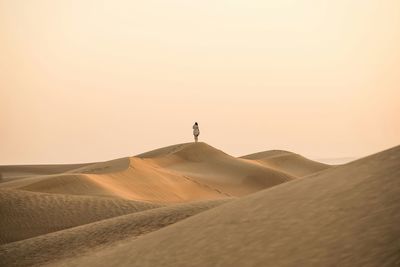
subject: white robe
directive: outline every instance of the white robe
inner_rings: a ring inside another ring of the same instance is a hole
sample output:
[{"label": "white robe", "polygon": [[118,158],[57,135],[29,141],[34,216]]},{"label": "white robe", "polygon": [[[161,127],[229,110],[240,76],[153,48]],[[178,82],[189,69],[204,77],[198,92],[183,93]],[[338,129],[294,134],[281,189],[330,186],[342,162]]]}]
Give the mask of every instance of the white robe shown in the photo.
[{"label": "white robe", "polygon": [[193,125],[193,135],[195,136],[199,136],[200,133],[198,125],[194,124],[196,125]]}]

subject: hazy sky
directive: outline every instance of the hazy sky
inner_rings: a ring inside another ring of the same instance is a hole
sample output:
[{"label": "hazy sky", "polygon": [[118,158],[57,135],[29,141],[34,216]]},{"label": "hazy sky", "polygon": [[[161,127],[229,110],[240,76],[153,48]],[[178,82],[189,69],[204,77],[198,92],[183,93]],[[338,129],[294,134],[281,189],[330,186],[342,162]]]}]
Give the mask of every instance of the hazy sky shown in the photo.
[{"label": "hazy sky", "polygon": [[134,1],[111,0],[105,1],[65,0],[0,0],[0,164],[61,163],[97,161],[132,155],[163,146],[192,141],[192,123],[199,122],[201,132],[200,139],[235,156],[271,149],[286,149],[312,158],[359,157],[400,144],[400,0],[268,0]]}]

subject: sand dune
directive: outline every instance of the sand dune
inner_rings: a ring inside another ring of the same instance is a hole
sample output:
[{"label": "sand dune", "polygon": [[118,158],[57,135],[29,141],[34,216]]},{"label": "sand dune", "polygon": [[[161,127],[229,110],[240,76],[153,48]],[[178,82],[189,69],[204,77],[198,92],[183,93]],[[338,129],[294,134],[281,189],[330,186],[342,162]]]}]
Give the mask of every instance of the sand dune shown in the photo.
[{"label": "sand dune", "polygon": [[92,163],[72,164],[65,164],[43,165],[8,165],[0,166],[0,173],[2,178],[4,182],[14,180],[19,178],[23,178],[35,176],[41,176],[54,174],[67,173],[106,173],[120,171],[126,169],[129,165],[129,158],[122,158],[109,161]]},{"label": "sand dune", "polygon": [[270,168],[278,170],[296,177],[301,177],[332,167],[329,165],[318,162],[310,160],[298,154],[286,151],[278,150],[272,150],[248,155],[241,157],[241,158],[255,161]]},{"label": "sand dune", "polygon": [[202,184],[206,184],[220,191],[233,196],[240,196],[258,191],[294,179],[291,175],[282,172],[278,170],[273,169],[238,158],[233,157],[215,148],[201,142],[199,143],[189,143],[176,145],[148,152],[136,156],[175,173],[179,173],[196,181]]},{"label": "sand dune", "polygon": [[111,173],[115,172],[122,171],[128,168],[131,162],[129,157],[124,157],[126,158],[121,158],[113,160],[102,162],[93,163],[84,165],[78,168],[75,168],[69,171],[71,173],[79,173],[100,174]]},{"label": "sand dune", "polygon": [[294,153],[278,150],[262,152],[236,158],[204,143],[187,143],[162,148],[135,156],[97,163],[65,165],[15,166],[0,166],[0,173],[4,179],[0,184],[0,266],[30,266],[46,264],[53,266],[262,266],[267,265],[275,266],[400,266],[399,248],[400,230],[400,146],[341,166],[332,166],[312,161]]},{"label": "sand dune", "polygon": [[0,184],[0,188],[18,189],[37,192],[52,193],[62,194],[79,195],[99,196],[108,197],[118,197],[118,194],[110,191],[108,187],[98,182],[90,176],[86,174],[72,174],[66,173],[62,174],[43,176],[35,176],[11,181]]},{"label": "sand dune", "polygon": [[129,240],[118,246],[114,246],[83,257],[56,262],[55,266],[239,266],[400,266],[400,226],[400,146],[394,148],[348,164],[336,167],[253,194],[204,212],[134,240]]},{"label": "sand dune", "polygon": [[159,205],[134,201],[110,198],[103,198],[84,196],[78,196],[60,195],[40,193],[15,190],[0,189],[0,209],[1,213],[0,228],[0,244],[4,244],[37,236],[104,219],[154,208],[160,207]]},{"label": "sand dune", "polygon": [[116,217],[60,231],[55,232],[24,240],[7,244],[0,247],[0,262],[7,266],[29,266],[40,265],[50,261],[59,260],[63,258],[72,257],[87,252],[91,252],[96,248],[105,246],[109,246],[116,242],[127,238],[131,239],[156,230],[208,209],[227,202],[228,200],[220,200],[190,203],[152,209]]},{"label": "sand dune", "polygon": [[0,175],[3,181],[7,181],[18,178],[22,178],[37,175],[45,175],[62,173],[86,166],[87,164],[67,164],[63,165],[61,164],[59,165],[18,165],[0,166]]},{"label": "sand dune", "polygon": [[164,148],[153,151],[134,157],[99,163],[89,164],[62,174],[30,177],[1,183],[0,188],[9,188],[51,193],[116,197],[133,200],[148,201],[159,203],[174,203],[223,198],[233,196],[240,196],[251,193],[294,179],[291,175],[250,161],[233,157],[204,143],[187,143]]},{"label": "sand dune", "polygon": [[227,195],[214,188],[199,183],[185,176],[178,173],[172,173],[138,158],[130,158],[128,166],[125,170],[119,171],[113,173],[95,174],[88,174],[68,173],[64,174],[27,178],[0,184],[0,188],[7,188],[20,189],[38,192],[78,195],[103,196],[124,198],[124,199],[148,201],[160,203],[168,203],[183,202],[191,200],[202,200],[227,197]]}]

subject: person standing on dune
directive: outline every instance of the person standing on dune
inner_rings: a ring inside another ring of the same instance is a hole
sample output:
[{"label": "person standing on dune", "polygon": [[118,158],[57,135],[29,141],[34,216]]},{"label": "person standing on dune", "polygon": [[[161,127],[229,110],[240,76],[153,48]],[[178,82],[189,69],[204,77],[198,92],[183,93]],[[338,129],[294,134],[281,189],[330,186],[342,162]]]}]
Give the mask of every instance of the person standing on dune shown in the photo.
[{"label": "person standing on dune", "polygon": [[198,141],[198,137],[200,133],[198,124],[196,121],[195,124],[193,126],[193,133],[196,144]]}]

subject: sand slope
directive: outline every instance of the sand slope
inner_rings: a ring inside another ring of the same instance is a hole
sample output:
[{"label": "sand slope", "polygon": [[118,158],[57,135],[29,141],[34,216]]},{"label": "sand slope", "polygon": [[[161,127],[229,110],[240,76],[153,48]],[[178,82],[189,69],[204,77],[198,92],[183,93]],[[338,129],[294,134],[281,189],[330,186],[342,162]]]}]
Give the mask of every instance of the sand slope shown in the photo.
[{"label": "sand slope", "polygon": [[73,227],[108,218],[158,207],[159,205],[134,201],[110,198],[103,198],[84,196],[57,195],[16,190],[0,189],[0,244],[12,242]]},{"label": "sand slope", "polygon": [[148,152],[136,156],[172,172],[181,174],[191,178],[199,183],[208,185],[213,188],[232,196],[241,196],[251,193],[295,179],[289,174],[241,159],[233,157],[205,143],[200,142],[198,143],[189,143],[176,145]]},{"label": "sand slope", "polygon": [[280,150],[271,150],[252,154],[241,157],[241,158],[255,161],[266,166],[289,174],[297,177],[301,177],[332,167],[329,165],[318,162],[310,160],[298,154],[286,151]]},{"label": "sand slope", "polygon": [[8,181],[14,179],[32,176],[35,175],[44,175],[62,173],[86,166],[87,164],[61,164],[59,165],[8,165],[0,166],[0,176],[3,181]]},{"label": "sand slope", "polygon": [[152,209],[116,217],[64,230],[43,235],[33,238],[7,244],[0,247],[0,261],[3,265],[10,266],[32,266],[46,263],[68,257],[74,257],[88,251],[93,251],[96,247],[108,246],[116,242],[129,238],[131,239],[156,230],[198,213],[224,203],[230,200],[216,200],[214,201],[196,202]]},{"label": "sand slope", "polygon": [[80,258],[57,262],[56,266],[240,266],[400,266],[400,260],[400,146],[348,164],[331,168],[325,171],[253,194],[197,215],[139,238],[111,248]]},{"label": "sand slope", "polygon": [[225,198],[227,195],[214,188],[208,186],[194,181],[188,177],[178,173],[172,173],[156,166],[139,158],[130,158],[126,169],[115,172],[99,174],[91,173],[68,173],[56,175],[43,176],[39,176],[17,180],[0,184],[0,188],[7,188],[20,189],[38,192],[78,195],[103,196],[115,197],[133,200],[149,201],[160,203],[172,203],[220,198]]},{"label": "sand slope", "polygon": [[250,161],[233,157],[204,143],[188,143],[168,147],[142,154],[136,157],[118,159],[113,161],[91,164],[60,174],[29,177],[1,183],[0,188],[8,188],[50,193],[116,197],[127,199],[160,203],[176,203],[240,196],[255,192],[294,179],[291,175]]},{"label": "sand slope", "polygon": [[122,158],[109,161],[92,163],[72,164],[64,164],[42,165],[8,165],[0,166],[0,177],[2,177],[3,182],[8,181],[29,177],[65,173],[107,173],[111,172],[120,171],[127,168],[129,164],[129,158]]},{"label": "sand slope", "polygon": [[102,184],[98,182],[89,175],[85,174],[74,174],[67,173],[61,174],[29,177],[0,184],[0,188],[18,189],[36,192],[78,195],[99,196],[114,197],[119,197],[117,193],[113,192],[106,184]]}]

